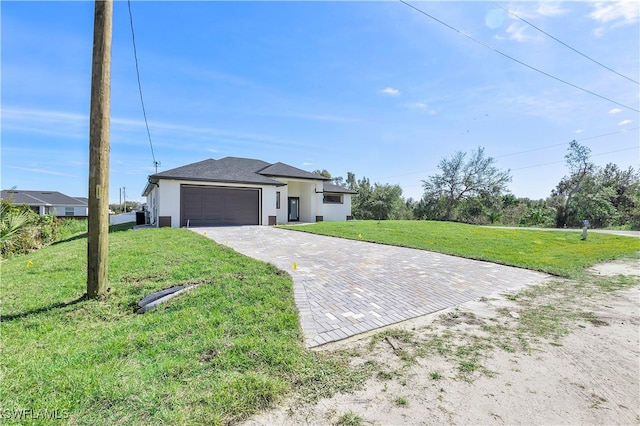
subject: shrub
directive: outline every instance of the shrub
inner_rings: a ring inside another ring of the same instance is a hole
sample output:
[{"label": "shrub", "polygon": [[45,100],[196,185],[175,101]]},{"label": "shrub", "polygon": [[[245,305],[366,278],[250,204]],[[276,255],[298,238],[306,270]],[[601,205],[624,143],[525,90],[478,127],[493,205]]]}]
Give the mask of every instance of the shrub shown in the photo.
[{"label": "shrub", "polygon": [[86,221],[81,221],[77,224],[66,224],[67,220],[60,220],[51,215],[40,216],[25,205],[16,205],[9,200],[2,200],[0,207],[0,253],[3,259],[15,255],[24,254],[49,244],[56,240],[70,236],[86,230]]}]

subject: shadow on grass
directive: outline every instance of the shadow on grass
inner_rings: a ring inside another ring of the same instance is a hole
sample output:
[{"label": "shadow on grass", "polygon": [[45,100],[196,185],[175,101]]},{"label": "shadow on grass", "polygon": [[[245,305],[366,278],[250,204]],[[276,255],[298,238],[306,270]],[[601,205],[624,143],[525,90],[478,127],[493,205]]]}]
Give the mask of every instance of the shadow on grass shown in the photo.
[{"label": "shadow on grass", "polygon": [[[113,233],[118,232],[127,231],[131,229],[135,226],[135,222],[128,223],[115,225],[109,225],[109,233]],[[52,246],[64,243],[81,239],[86,239],[89,233],[85,232],[68,238],[54,242],[55,243],[49,244]]]},{"label": "shadow on grass", "polygon": [[13,314],[0,316],[0,322],[12,321],[12,320],[24,318],[53,310],[58,309],[77,304],[87,299],[87,295],[83,294],[82,296],[74,300],[67,302],[62,302],[43,307],[29,311]]}]

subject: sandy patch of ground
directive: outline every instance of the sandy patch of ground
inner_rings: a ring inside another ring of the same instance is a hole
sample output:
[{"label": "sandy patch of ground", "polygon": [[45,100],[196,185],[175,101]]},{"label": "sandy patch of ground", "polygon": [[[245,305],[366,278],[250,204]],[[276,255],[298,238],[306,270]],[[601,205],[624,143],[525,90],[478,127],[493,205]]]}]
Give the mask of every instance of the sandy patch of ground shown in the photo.
[{"label": "sandy patch of ground", "polygon": [[640,278],[640,259],[596,266],[589,278],[578,281],[557,280],[514,294],[500,295],[408,321],[379,331],[321,347],[325,351],[347,350],[352,355],[351,364],[355,366],[367,363],[375,365],[372,376],[361,390],[311,402],[293,396],[273,410],[262,413],[248,421],[247,425],[313,425],[350,424],[354,425],[509,424],[640,424]]}]

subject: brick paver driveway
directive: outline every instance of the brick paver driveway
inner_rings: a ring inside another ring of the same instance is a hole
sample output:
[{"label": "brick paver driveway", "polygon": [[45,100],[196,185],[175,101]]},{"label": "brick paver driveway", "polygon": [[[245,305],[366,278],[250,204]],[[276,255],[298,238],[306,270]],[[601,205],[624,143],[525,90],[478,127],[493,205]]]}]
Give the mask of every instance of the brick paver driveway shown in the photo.
[{"label": "brick paver driveway", "polygon": [[338,340],[364,332],[494,294],[523,287],[547,279],[547,274],[425,251],[316,235],[264,226],[238,227],[194,228],[193,230],[250,257],[272,263],[292,276],[294,284],[294,296],[299,312],[307,346],[311,347]]}]

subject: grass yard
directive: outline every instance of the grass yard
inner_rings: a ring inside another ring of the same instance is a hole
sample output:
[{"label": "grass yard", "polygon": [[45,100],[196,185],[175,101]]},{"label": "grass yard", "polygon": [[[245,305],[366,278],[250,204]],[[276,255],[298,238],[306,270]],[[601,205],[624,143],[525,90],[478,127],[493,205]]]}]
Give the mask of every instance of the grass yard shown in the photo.
[{"label": "grass yard", "polygon": [[487,261],[541,271],[564,277],[571,277],[582,272],[584,268],[603,261],[626,256],[637,256],[640,249],[640,240],[636,238],[594,233],[589,233],[586,241],[581,241],[581,232],[548,231],[490,228],[450,222],[422,221],[350,221],[348,222],[323,222],[301,226],[282,226],[284,228],[319,234],[433,251],[462,257]]},{"label": "grass yard", "polygon": [[[86,300],[86,238],[81,235],[24,256],[19,256],[3,262],[0,289],[2,304],[0,375],[0,407],[3,424],[24,423],[48,424],[47,416],[57,416],[72,424],[110,425],[115,424],[229,424],[239,421],[279,400],[290,391],[303,389],[308,399],[350,389],[364,381],[368,374],[365,367],[354,370],[348,366],[348,358],[341,353],[317,354],[303,347],[290,277],[273,266],[247,258],[206,238],[185,230],[166,228],[123,232],[127,226],[120,226],[110,234],[109,277],[110,291],[103,301]],[[190,283],[201,284],[154,311],[139,315],[134,313],[135,304],[149,293],[176,285]]]}]

